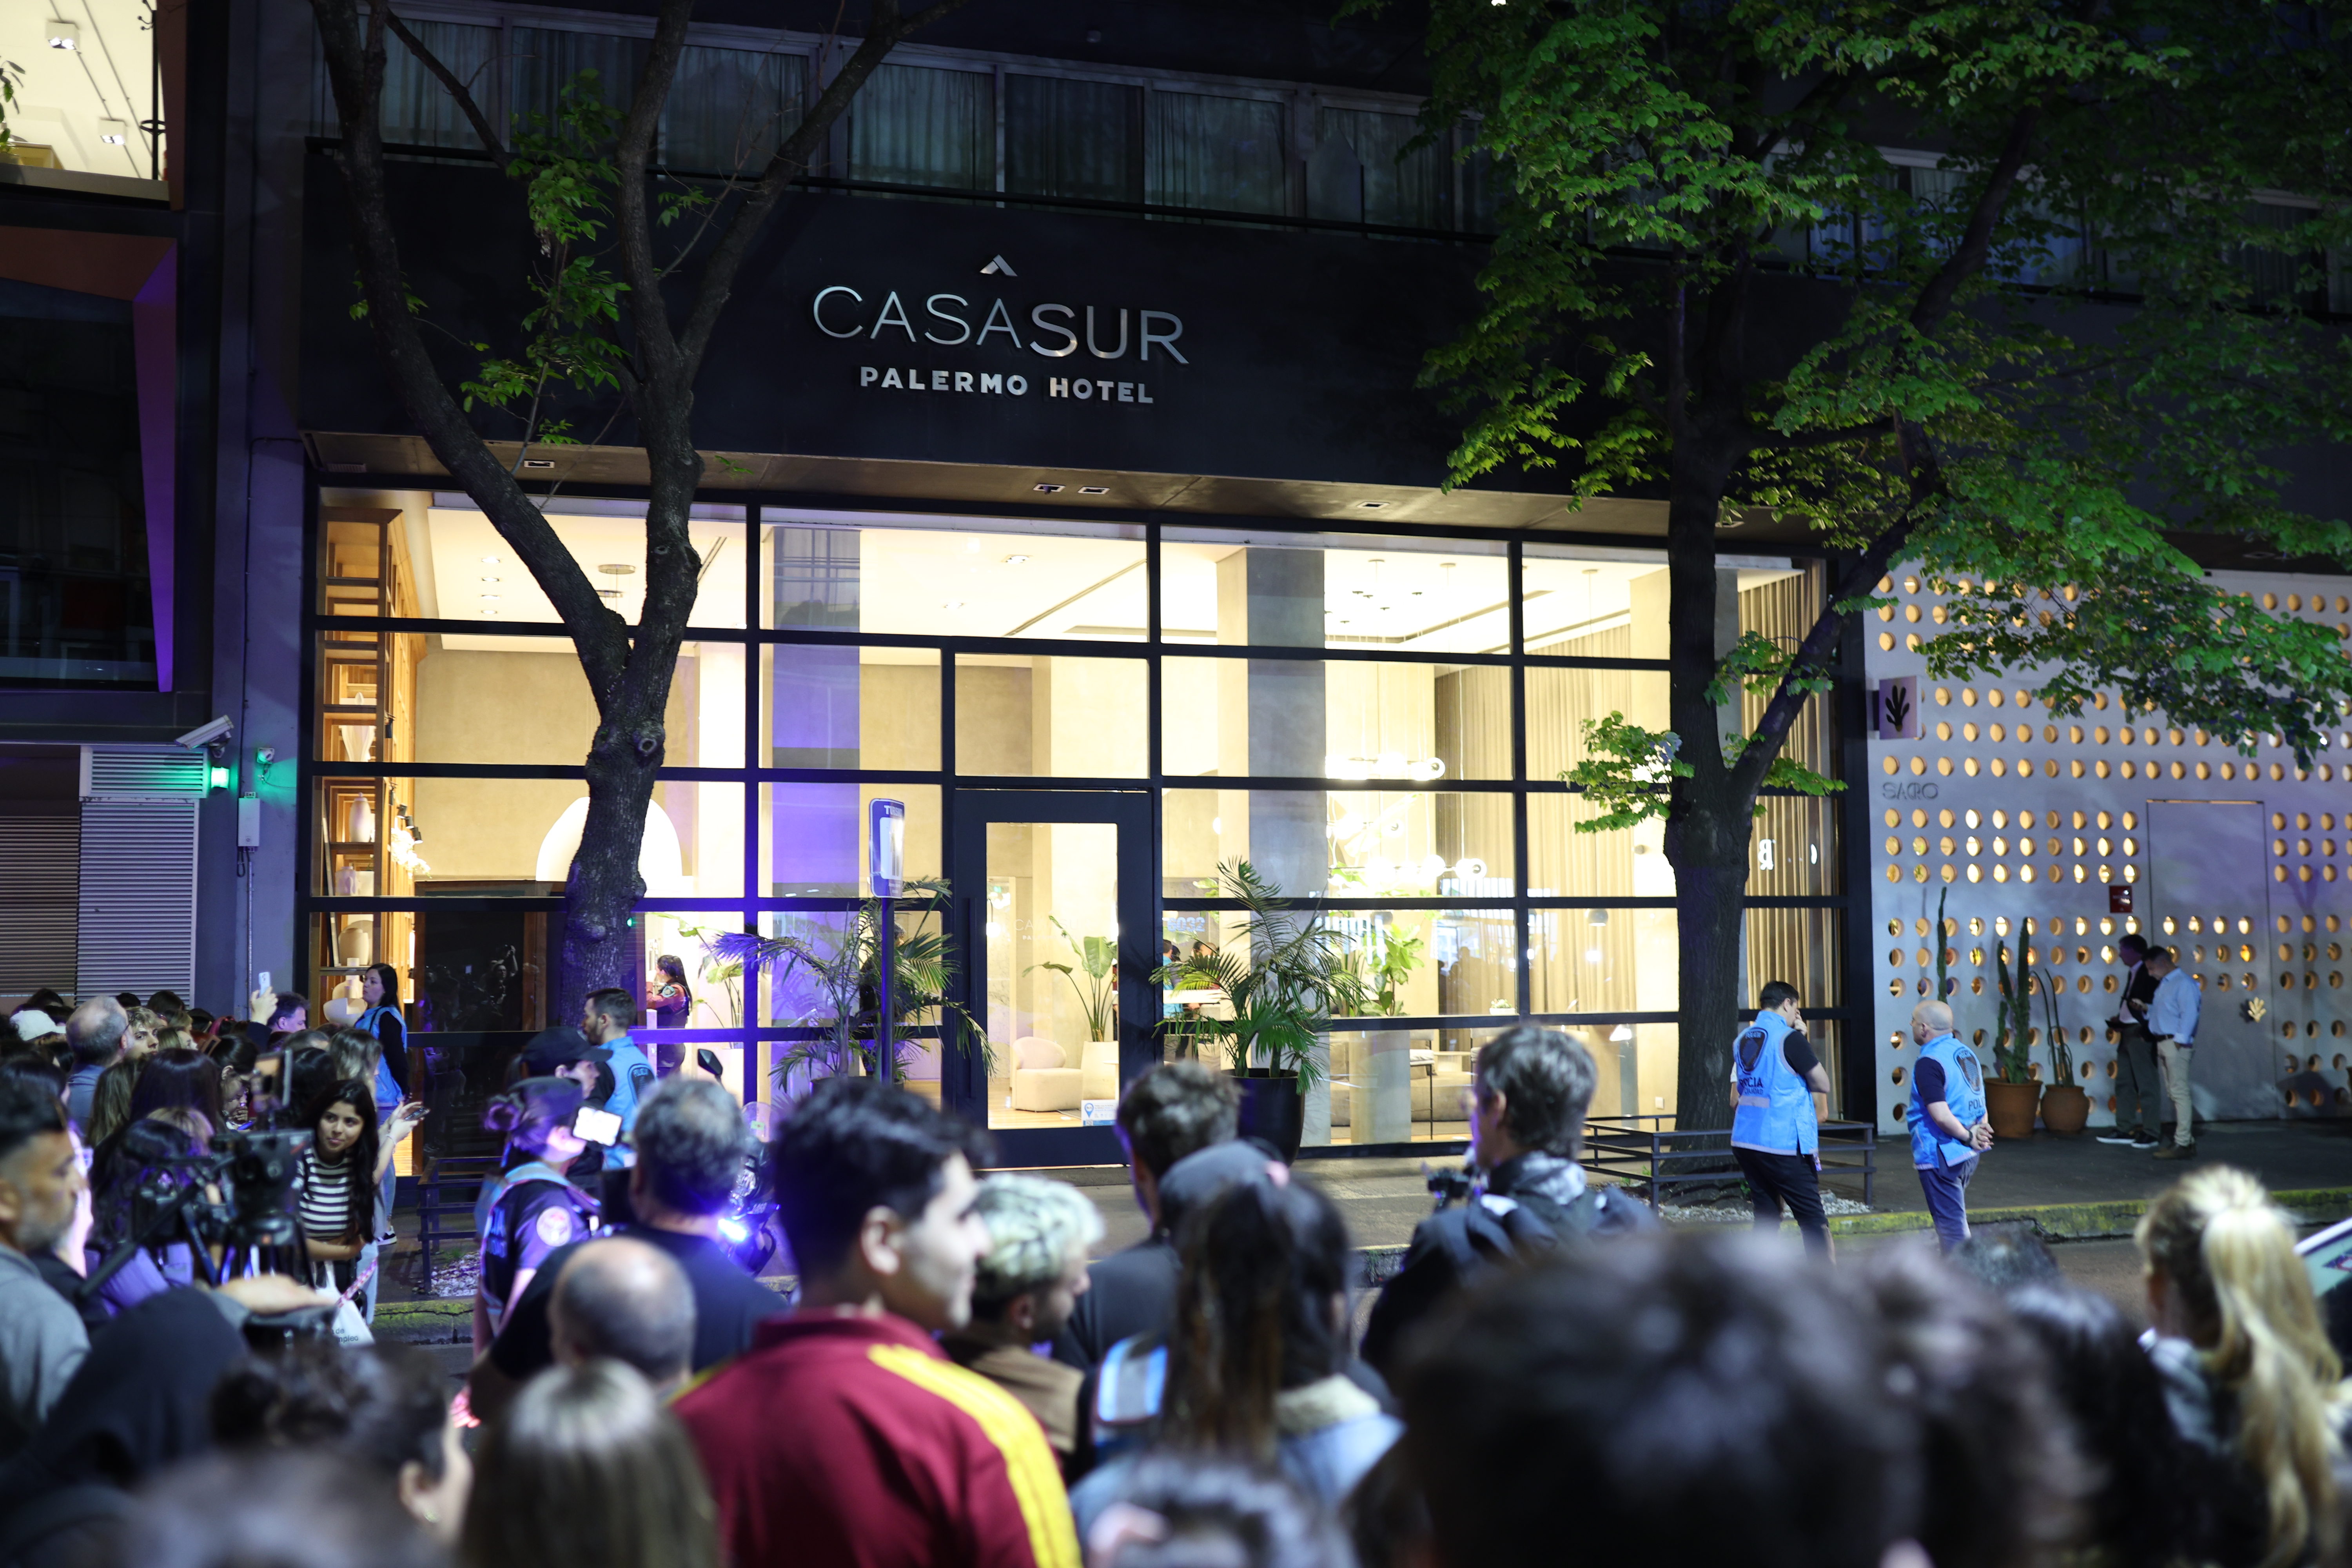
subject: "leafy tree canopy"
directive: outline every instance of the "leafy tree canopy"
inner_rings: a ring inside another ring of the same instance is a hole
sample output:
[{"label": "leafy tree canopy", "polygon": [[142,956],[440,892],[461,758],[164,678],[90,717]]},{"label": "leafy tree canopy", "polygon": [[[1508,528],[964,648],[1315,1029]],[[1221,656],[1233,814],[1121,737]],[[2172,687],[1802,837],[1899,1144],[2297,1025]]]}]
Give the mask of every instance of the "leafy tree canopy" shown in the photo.
[{"label": "leafy tree canopy", "polygon": [[[2256,542],[2268,552],[2352,565],[2352,526],[2289,501],[2290,454],[2352,437],[2352,359],[2342,327],[2323,319],[2329,252],[2352,245],[2352,99],[2340,6],[2230,0],[1693,5],[1643,0],[1437,0],[1432,14],[1433,127],[1470,119],[1508,191],[1475,322],[1427,365],[1467,418],[1453,482],[1510,468],[1567,467],[1578,495],[1667,493],[1677,515],[1709,507],[1792,516],[1857,557],[1832,611],[1853,612],[1889,562],[1915,557],[1952,601],[1948,624],[1925,644],[1933,677],[2038,669],[2041,699],[2063,714],[2105,689],[2245,748],[2273,733],[2307,761],[2352,689],[2352,670],[2329,627],[2279,619],[2213,586],[2175,541],[2200,530]],[[1705,674],[1718,703],[1727,681],[1776,692],[1758,734],[1717,761],[1686,746],[1675,773],[1724,771],[1738,816],[1765,783],[1801,783],[1776,755],[1796,707],[1824,682],[1835,629],[1796,647],[1743,647]],[[1611,736],[1621,786],[1654,763],[1663,733]],[[1704,695],[1677,673],[1676,728]],[[1927,150],[1921,167],[1891,163],[1886,149]],[[1669,524],[1675,549],[1713,545]]]}]

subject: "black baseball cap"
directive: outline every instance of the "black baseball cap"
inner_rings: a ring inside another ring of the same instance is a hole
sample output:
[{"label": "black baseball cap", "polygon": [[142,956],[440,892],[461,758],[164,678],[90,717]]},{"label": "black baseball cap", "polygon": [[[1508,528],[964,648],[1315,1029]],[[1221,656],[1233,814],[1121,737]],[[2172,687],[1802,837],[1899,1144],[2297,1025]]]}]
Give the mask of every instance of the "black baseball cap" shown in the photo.
[{"label": "black baseball cap", "polygon": [[559,1026],[542,1030],[529,1042],[521,1056],[532,1077],[551,1076],[565,1066],[581,1059],[609,1060],[610,1052],[601,1047],[590,1047],[583,1033],[578,1027]]}]

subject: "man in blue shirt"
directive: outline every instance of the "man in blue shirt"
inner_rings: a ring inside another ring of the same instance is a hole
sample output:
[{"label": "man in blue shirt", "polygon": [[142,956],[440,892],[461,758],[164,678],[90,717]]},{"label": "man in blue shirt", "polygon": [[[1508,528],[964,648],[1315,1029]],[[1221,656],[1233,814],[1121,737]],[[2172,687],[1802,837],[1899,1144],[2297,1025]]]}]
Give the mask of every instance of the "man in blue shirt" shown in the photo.
[{"label": "man in blue shirt", "polygon": [[1992,1134],[1988,1121],[1981,1066],[1974,1051],[1955,1035],[1950,1006],[1932,999],[1915,1007],[1910,1029],[1920,1053],[1912,1073],[1912,1091],[1906,1115],[1914,1161],[1942,1249],[1948,1254],[1969,1237],[1965,1192],[1982,1152],[1992,1145]]},{"label": "man in blue shirt", "polygon": [[1747,1180],[1757,1227],[1778,1232],[1784,1205],[1795,1219],[1808,1251],[1825,1258],[1832,1250],[1819,1187],[1818,1122],[1813,1095],[1830,1093],[1830,1082],[1805,1034],[1797,989],[1784,981],[1772,981],[1760,990],[1756,1019],[1736,1038],[1732,1075],[1735,1109],[1731,1142],[1734,1156]]},{"label": "man in blue shirt", "polygon": [[2194,977],[2178,968],[2174,953],[2168,948],[2151,948],[2146,958],[2147,972],[2157,979],[2156,993],[2148,1006],[2146,1022],[2148,1034],[2154,1038],[2176,1120],[2173,1143],[2157,1151],[2154,1157],[2160,1160],[2187,1160],[2195,1157],[2190,1078],[2191,1055],[2201,1008],[2201,991]]},{"label": "man in blue shirt", "polygon": [[603,1051],[615,1087],[603,1109],[621,1118],[623,1140],[605,1154],[605,1170],[625,1170],[635,1163],[635,1152],[625,1142],[635,1127],[639,1103],[656,1080],[654,1066],[630,1033],[635,1007],[635,998],[626,991],[614,986],[591,992],[585,1001],[581,1026],[590,1047]]}]

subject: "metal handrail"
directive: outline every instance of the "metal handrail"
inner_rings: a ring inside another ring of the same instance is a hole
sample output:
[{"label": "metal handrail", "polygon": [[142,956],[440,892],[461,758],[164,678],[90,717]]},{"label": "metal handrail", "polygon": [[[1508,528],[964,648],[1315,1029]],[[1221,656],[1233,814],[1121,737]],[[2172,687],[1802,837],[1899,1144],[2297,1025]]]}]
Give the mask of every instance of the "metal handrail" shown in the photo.
[{"label": "metal handrail", "polygon": [[[1592,1173],[1646,1184],[1646,1200],[1656,1212],[1670,1187],[1721,1182],[1730,1152],[1731,1129],[1685,1130],[1675,1125],[1677,1117],[1670,1113],[1589,1117],[1586,1123],[1583,1164]],[[1821,1174],[1860,1174],[1864,1206],[1874,1206],[1877,1137],[1875,1123],[1859,1121],[1826,1121],[1820,1124]],[[1705,1161],[1715,1168],[1677,1173],[1669,1166]]]}]

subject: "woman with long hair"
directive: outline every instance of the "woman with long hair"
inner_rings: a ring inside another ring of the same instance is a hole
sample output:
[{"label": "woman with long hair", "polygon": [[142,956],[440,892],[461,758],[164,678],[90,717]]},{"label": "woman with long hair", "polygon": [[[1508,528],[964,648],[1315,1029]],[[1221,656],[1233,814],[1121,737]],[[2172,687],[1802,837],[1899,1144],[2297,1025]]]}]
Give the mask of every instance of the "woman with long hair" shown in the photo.
[{"label": "woman with long hair", "polygon": [[507,1149],[499,1174],[483,1185],[476,1208],[477,1234],[480,1239],[478,1283],[474,1317],[476,1355],[483,1354],[549,1252],[587,1235],[596,1222],[599,1202],[571,1181],[568,1173],[587,1145],[572,1124],[585,1100],[581,1085],[570,1077],[526,1078],[488,1102],[483,1112],[484,1129],[507,1135]]},{"label": "woman with long hair", "polygon": [[161,1109],[185,1108],[201,1112],[215,1132],[226,1127],[219,1062],[188,1046],[162,1047],[147,1061],[132,1091],[129,1110],[131,1119],[143,1118]]},{"label": "woman with long hair", "polygon": [[2183,1439],[2224,1467],[2211,1493],[2214,1518],[2195,1559],[2277,1568],[2331,1560],[2342,1535],[2336,1468],[2342,1460],[2343,1368],[2322,1328],[2305,1263],[2295,1252],[2294,1232],[2258,1181],[2242,1171],[2217,1165],[2185,1177],[2152,1203],[2137,1227],[2156,1341],[2150,1354],[2164,1383],[2167,1404]]},{"label": "woman with long hair", "polygon": [[619,1362],[597,1359],[545,1372],[526,1384],[505,1417],[491,1426],[477,1457],[477,1479],[459,1542],[458,1561],[467,1568],[636,1568],[657,1562],[667,1568],[718,1568],[717,1511],[697,1456],[684,1430],[639,1373]]},{"label": "woman with long hair", "polygon": [[86,1142],[94,1148],[109,1141],[132,1119],[131,1107],[135,1088],[146,1060],[126,1057],[108,1066],[99,1079],[93,1091],[89,1118],[85,1130]]},{"label": "woman with long hair", "polygon": [[[1151,1448],[1205,1454],[1276,1468],[1325,1508],[1335,1508],[1395,1440],[1402,1428],[1347,1372],[1352,1352],[1349,1296],[1352,1251],[1345,1220],[1328,1198],[1271,1161],[1263,1175],[1239,1182],[1183,1218],[1178,1239],[1181,1266],[1174,1325],[1161,1343],[1129,1339],[1114,1347],[1099,1377],[1104,1387],[1160,1389],[1156,1410],[1133,1414],[1156,1418]],[[1105,1508],[1125,1498],[1139,1456],[1129,1452],[1088,1476],[1071,1494],[1082,1540]],[[1157,1360],[1165,1374],[1157,1378],[1127,1364],[1133,1356]]]},{"label": "woman with long hair", "polygon": [[[157,1180],[177,1187],[194,1178],[184,1163],[206,1152],[211,1130],[199,1112],[185,1107],[168,1107],[129,1122],[94,1155],[90,1176],[91,1227],[85,1244],[86,1273],[94,1272],[104,1260],[134,1237],[153,1213],[142,1193]],[[184,1230],[174,1226],[155,1235],[99,1289],[98,1300],[111,1317],[165,1289],[191,1285],[196,1279],[195,1260]]]},{"label": "woman with long hair", "polygon": [[314,1285],[349,1292],[359,1277],[361,1255],[376,1237],[378,1182],[390,1156],[390,1145],[379,1136],[371,1086],[362,1079],[341,1081],[315,1095],[301,1115],[301,1123],[312,1131],[312,1143],[300,1159],[300,1224]]},{"label": "woman with long hair", "polygon": [[661,955],[656,960],[656,976],[646,991],[645,1005],[656,1028],[678,1028],[689,1026],[693,999],[682,961],[672,955]]}]

